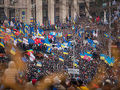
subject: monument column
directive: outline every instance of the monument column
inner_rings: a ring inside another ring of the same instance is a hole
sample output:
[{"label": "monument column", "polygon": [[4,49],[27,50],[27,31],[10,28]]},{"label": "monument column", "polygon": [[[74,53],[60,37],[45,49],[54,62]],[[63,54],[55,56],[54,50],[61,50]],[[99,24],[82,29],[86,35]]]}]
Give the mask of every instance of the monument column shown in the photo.
[{"label": "monument column", "polygon": [[43,20],[42,9],[42,0],[36,0],[36,21],[40,23],[40,25],[43,24]]},{"label": "monument column", "polygon": [[[89,7],[89,1],[87,0],[86,2],[87,8],[85,8],[86,16],[87,17],[89,17],[89,11],[88,13]],[[87,9],[88,7],[88,11]]]},{"label": "monument column", "polygon": [[50,24],[54,24],[54,0],[48,0],[48,20],[52,23]]},{"label": "monument column", "polygon": [[76,17],[78,13],[78,4],[77,0],[73,0],[72,7],[71,11],[72,9],[71,13],[71,17],[73,21]]},{"label": "monument column", "polygon": [[60,5],[61,3],[60,8],[60,20],[63,24],[64,23],[66,22],[67,10],[67,0],[60,0]]},{"label": "monument column", "polygon": [[69,20],[69,0],[67,0],[66,5],[67,3],[66,8],[66,15]]},{"label": "monument column", "polygon": [[9,18],[9,12],[8,7],[9,1],[8,0],[4,0],[4,7],[5,5],[4,9],[6,17]]}]

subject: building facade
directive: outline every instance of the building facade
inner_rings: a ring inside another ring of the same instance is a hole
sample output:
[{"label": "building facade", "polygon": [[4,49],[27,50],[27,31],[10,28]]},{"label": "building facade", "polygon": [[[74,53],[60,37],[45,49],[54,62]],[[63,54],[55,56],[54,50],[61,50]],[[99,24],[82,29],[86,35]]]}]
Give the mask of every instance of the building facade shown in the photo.
[{"label": "building facade", "polygon": [[[18,20],[22,22],[22,21],[27,23],[30,24],[32,22],[40,22],[40,24],[48,24],[46,23],[50,22],[50,24],[54,24],[59,21],[60,22],[65,23],[67,18],[70,19],[74,20],[76,17],[77,16],[86,15],[84,16],[89,16],[89,14],[85,6],[84,0],[0,0],[0,11],[2,14],[0,16],[0,20],[4,19],[2,18],[10,19],[15,17]],[[91,0],[86,0],[88,8],[89,8],[90,5],[89,4],[93,1]]]},{"label": "building facade", "polygon": [[20,21],[27,21],[28,18],[27,17],[28,12],[27,7],[27,0],[0,0],[0,13],[3,13],[1,14],[0,15],[0,20],[5,19],[10,19],[15,18]]}]

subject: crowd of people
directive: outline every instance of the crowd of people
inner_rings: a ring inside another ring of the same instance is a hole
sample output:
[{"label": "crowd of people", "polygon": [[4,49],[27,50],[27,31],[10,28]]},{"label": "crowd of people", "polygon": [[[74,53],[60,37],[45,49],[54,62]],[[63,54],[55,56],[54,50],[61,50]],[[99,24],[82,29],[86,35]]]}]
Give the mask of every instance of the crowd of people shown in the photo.
[{"label": "crowd of people", "polygon": [[[112,63],[108,61],[101,60],[101,54],[106,54],[107,57],[108,53],[107,46],[106,44],[110,38],[107,33],[103,28],[105,29],[105,26],[101,26],[99,29],[96,23],[92,23],[89,19],[81,19],[76,21],[70,22],[68,21],[67,23],[63,24],[57,24],[53,26],[52,26],[48,24],[50,30],[43,30],[47,28],[43,26],[39,26],[37,23],[35,26],[31,25],[26,25],[28,24],[17,22],[14,18],[12,21],[8,21],[8,23],[4,23],[0,28],[1,32],[0,36],[1,40],[0,47],[0,52],[4,54],[8,43],[11,43],[12,47],[10,51],[10,54],[14,56],[17,52],[16,53],[16,48],[18,48],[22,53],[21,61],[22,60],[27,65],[27,69],[21,72],[19,72],[19,78],[23,78],[28,82],[32,81],[33,85],[37,83],[37,81],[39,81],[44,77],[51,74],[51,73],[63,71],[69,73],[69,75],[70,80],[70,85],[67,86],[67,88],[72,88],[67,90],[77,90],[75,89],[82,90],[78,87],[82,87],[83,85],[87,85],[92,81],[99,70],[98,66],[102,65],[106,67],[106,72],[111,72],[111,76],[116,80],[112,74],[111,68],[114,61]],[[70,73],[69,72],[68,69],[70,68],[79,69],[79,74]],[[1,60],[2,62],[6,62],[6,61],[3,56]],[[109,78],[112,78],[108,75],[108,76],[103,79]],[[11,55],[6,55],[7,57]],[[18,78],[18,80],[19,84],[20,82]],[[56,87],[52,87],[50,88],[54,88]],[[109,60],[111,60],[110,57]]]}]

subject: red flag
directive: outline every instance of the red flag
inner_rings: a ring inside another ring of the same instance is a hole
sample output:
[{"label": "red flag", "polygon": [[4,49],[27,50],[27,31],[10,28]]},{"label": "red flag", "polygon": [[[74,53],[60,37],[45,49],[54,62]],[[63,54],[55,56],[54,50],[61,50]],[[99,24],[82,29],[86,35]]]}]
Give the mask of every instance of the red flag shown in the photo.
[{"label": "red flag", "polygon": [[25,53],[29,56],[30,56],[30,52]]},{"label": "red flag", "polygon": [[38,43],[42,44],[40,37],[38,40]]},{"label": "red flag", "polygon": [[15,32],[15,35],[18,36],[19,35],[19,31]]},{"label": "red flag", "polygon": [[12,29],[16,31],[18,30],[16,29]]},{"label": "red flag", "polygon": [[54,37],[52,35],[48,35],[48,38],[51,39]]},{"label": "red flag", "polygon": [[35,44],[36,44],[40,43],[39,42],[37,38],[35,40],[34,38]]}]

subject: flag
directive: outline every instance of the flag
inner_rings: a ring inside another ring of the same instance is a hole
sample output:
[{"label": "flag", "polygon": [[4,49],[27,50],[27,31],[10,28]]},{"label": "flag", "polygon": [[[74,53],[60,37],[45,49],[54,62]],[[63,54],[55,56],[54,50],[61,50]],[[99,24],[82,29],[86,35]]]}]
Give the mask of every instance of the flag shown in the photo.
[{"label": "flag", "polygon": [[82,58],[84,59],[88,59],[88,56],[86,55]]},{"label": "flag", "polygon": [[68,52],[64,51],[63,50],[63,54],[68,55]]},{"label": "flag", "polygon": [[68,44],[69,48],[71,46],[71,42],[69,40]]},{"label": "flag", "polygon": [[48,44],[49,46],[50,43],[48,39],[48,35],[46,39],[45,37],[45,44]]},{"label": "flag", "polygon": [[59,33],[58,32],[58,37],[62,37],[63,36],[62,33],[63,32]]},{"label": "flag", "polygon": [[29,44],[28,41],[28,39],[24,38],[23,39],[23,43],[28,44]]},{"label": "flag", "polygon": [[57,34],[54,32],[50,32],[49,35],[55,36]]},{"label": "flag", "polygon": [[86,55],[82,58],[88,61],[90,61],[92,58]]},{"label": "flag", "polygon": [[0,39],[3,39],[4,38],[0,33]]},{"label": "flag", "polygon": [[37,62],[36,66],[41,67],[42,67],[42,63],[41,62]]},{"label": "flag", "polygon": [[57,29],[57,25],[55,25],[55,29]]},{"label": "flag", "polygon": [[38,28],[37,32],[39,36],[40,36],[44,35],[44,31],[42,29]]},{"label": "flag", "polygon": [[22,57],[22,61],[27,62],[27,59],[24,57]]},{"label": "flag", "polygon": [[61,47],[65,48],[65,45],[63,44],[61,44]]},{"label": "flag", "polygon": [[38,73],[42,72],[40,71],[42,70],[38,69]]},{"label": "flag", "polygon": [[66,39],[64,38],[66,37],[63,37],[63,41],[66,43],[67,43]]},{"label": "flag", "polygon": [[29,44],[34,44],[35,42],[33,39],[29,38],[28,41]]},{"label": "flag", "polygon": [[65,35],[65,37],[68,36],[73,36],[71,35],[73,34],[69,33]]},{"label": "flag", "polygon": [[92,57],[92,54],[85,53],[85,55],[89,56],[87,57]]},{"label": "flag", "polygon": [[0,42],[0,46],[2,46],[4,48],[5,47],[3,42]]},{"label": "flag", "polygon": [[79,34],[80,39],[82,37],[80,31]]},{"label": "flag", "polygon": [[113,66],[114,62],[115,62],[115,58],[113,57],[111,58],[111,62],[110,66]]},{"label": "flag", "polygon": [[16,51],[14,47],[12,47],[12,49],[10,51],[11,54],[14,55],[16,54]]},{"label": "flag", "polygon": [[88,43],[93,44],[93,40],[91,39],[87,39],[88,41]]},{"label": "flag", "polygon": [[61,47],[61,43],[59,41],[57,44],[57,48],[60,48]]},{"label": "flag", "polygon": [[49,54],[52,50],[52,48],[48,47],[47,48],[47,52],[49,52]]},{"label": "flag", "polygon": [[45,43],[44,44],[44,45],[49,46],[51,46],[51,44]]},{"label": "flag", "polygon": [[115,58],[113,56],[111,59],[111,63],[114,63],[115,62]]},{"label": "flag", "polygon": [[77,26],[75,32],[77,35],[78,30]]},{"label": "flag", "polygon": [[74,25],[73,24],[72,29],[75,29]]},{"label": "flag", "polygon": [[32,54],[33,52],[34,54],[33,49],[30,49],[26,51],[30,53],[31,52]]},{"label": "flag", "polygon": [[88,51],[86,52],[89,54],[92,52]]},{"label": "flag", "polygon": [[56,54],[52,53],[53,56]]},{"label": "flag", "polygon": [[109,35],[106,33],[104,33],[104,37],[109,38]]},{"label": "flag", "polygon": [[48,58],[48,55],[46,54],[44,54],[44,57]]},{"label": "flag", "polygon": [[74,63],[73,61],[73,66],[78,67],[78,62],[76,60]]},{"label": "flag", "polygon": [[51,22],[52,21],[48,20],[48,26],[51,26]]},{"label": "flag", "polygon": [[113,66],[114,61],[114,57],[110,58],[109,56],[106,56],[105,61],[105,63],[110,64],[108,65]]},{"label": "flag", "polygon": [[30,52],[30,58],[29,56],[30,61],[34,61],[35,60],[35,56]]},{"label": "flag", "polygon": [[108,55],[105,59],[105,62],[110,65],[111,63],[111,59]]},{"label": "flag", "polygon": [[16,47],[17,43],[17,40],[18,39],[14,40],[14,44]]},{"label": "flag", "polygon": [[85,55],[81,53],[80,52],[80,57],[83,59]]},{"label": "flag", "polygon": [[40,28],[40,22],[38,20],[38,25]]},{"label": "flag", "polygon": [[20,38],[16,41],[19,42],[23,42]]},{"label": "flag", "polygon": [[100,58],[101,60],[105,60],[106,56],[105,54],[100,54]]},{"label": "flag", "polygon": [[[4,29],[2,28],[0,28],[0,33],[1,31],[4,32]],[[1,27],[2,27],[2,26],[1,25]]]},{"label": "flag", "polygon": [[48,35],[48,38],[51,39],[53,38],[53,35]]},{"label": "flag", "polygon": [[96,48],[96,44],[94,43],[89,44],[92,45],[90,46]]},{"label": "flag", "polygon": [[64,62],[64,58],[61,56],[59,56],[59,60],[63,62]]}]

